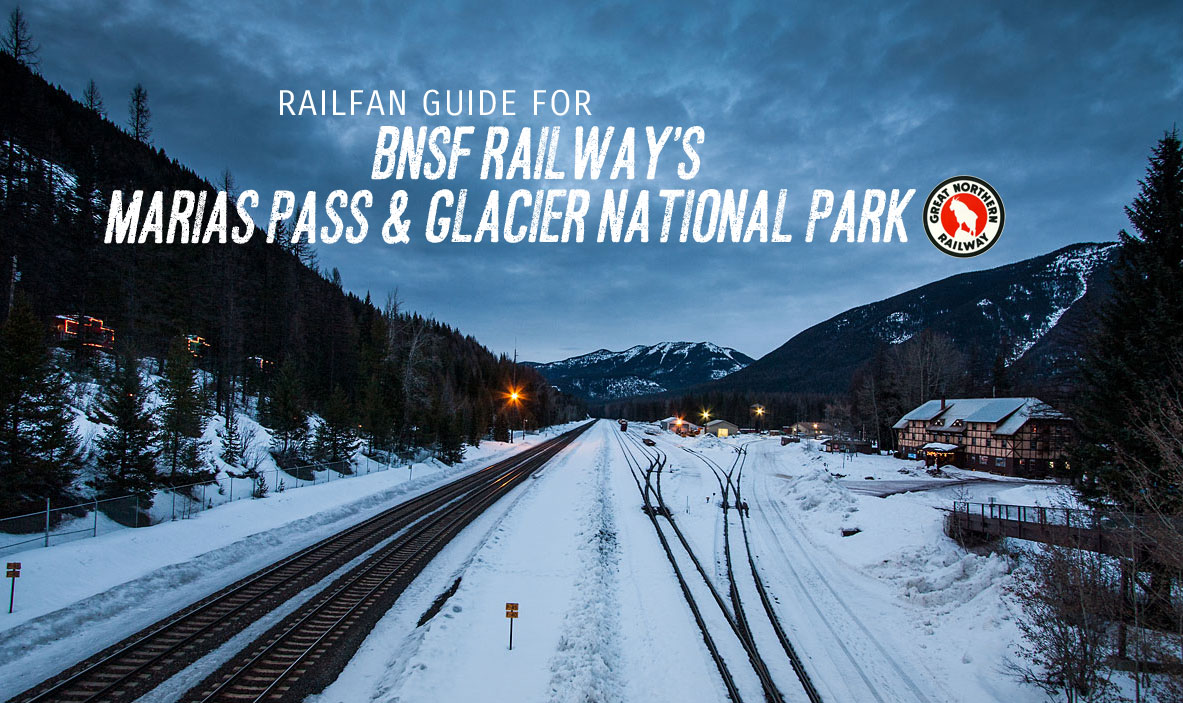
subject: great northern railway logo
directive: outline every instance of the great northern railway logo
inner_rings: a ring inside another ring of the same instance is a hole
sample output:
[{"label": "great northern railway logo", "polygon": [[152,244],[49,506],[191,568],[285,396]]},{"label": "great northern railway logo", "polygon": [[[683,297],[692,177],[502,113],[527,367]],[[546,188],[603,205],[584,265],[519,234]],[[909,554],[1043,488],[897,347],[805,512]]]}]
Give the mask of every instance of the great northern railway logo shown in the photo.
[{"label": "great northern railway logo", "polygon": [[1005,217],[1003,204],[996,190],[982,179],[964,175],[948,179],[939,184],[926,199],[924,207],[924,226],[929,239],[941,252],[958,257],[971,257],[985,252],[997,241],[1003,229]]}]

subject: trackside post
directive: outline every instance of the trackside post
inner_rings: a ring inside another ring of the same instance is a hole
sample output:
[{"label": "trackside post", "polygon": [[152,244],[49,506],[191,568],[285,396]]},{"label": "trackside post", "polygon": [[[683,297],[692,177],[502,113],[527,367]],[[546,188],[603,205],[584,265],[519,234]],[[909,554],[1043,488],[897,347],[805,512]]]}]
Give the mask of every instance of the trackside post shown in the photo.
[{"label": "trackside post", "polygon": [[11,583],[10,590],[10,601],[9,614],[13,613],[15,589],[15,581],[20,576],[21,562],[8,562],[6,574]]},{"label": "trackside post", "polygon": [[510,603],[506,602],[506,617],[509,621],[509,650],[512,651],[513,639],[513,622],[518,616],[518,603]]}]

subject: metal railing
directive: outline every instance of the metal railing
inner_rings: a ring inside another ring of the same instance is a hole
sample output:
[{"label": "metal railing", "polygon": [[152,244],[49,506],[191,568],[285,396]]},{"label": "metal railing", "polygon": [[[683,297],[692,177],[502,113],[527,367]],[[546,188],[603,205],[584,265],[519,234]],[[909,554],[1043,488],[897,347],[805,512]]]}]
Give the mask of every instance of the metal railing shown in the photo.
[{"label": "metal railing", "polygon": [[963,501],[954,501],[953,510],[956,513],[979,516],[983,518],[1087,529],[1130,529],[1138,526],[1143,520],[1140,516],[1118,511],[1111,511],[1029,505],[1021,505],[994,503],[979,503]]},{"label": "metal railing", "polygon": [[397,468],[413,468],[413,463],[400,467],[373,460],[362,454],[356,460],[308,464],[296,467],[270,469],[252,476],[224,476],[214,480],[159,488],[150,500],[133,494],[54,507],[48,499],[43,510],[0,519],[0,554],[62,544],[132,527],[146,527],[168,521],[190,518],[199,513],[230,502],[253,497],[262,492],[269,494],[332,482]]}]

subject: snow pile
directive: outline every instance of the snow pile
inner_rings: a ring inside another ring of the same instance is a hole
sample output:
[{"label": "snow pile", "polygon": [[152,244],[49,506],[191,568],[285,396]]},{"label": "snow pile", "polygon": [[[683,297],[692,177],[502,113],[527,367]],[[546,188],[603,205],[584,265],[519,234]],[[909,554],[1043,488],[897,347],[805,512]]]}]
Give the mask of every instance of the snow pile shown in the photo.
[{"label": "snow pile", "polygon": [[699,437],[696,445],[696,449],[701,450],[708,450],[726,448],[731,446],[718,438],[714,435],[703,432]]},{"label": "snow pile", "polygon": [[811,512],[818,511],[847,518],[858,511],[858,504],[854,496],[823,468],[812,468],[804,475],[787,481],[785,492],[788,497],[794,499],[802,510]]},{"label": "snow pile", "polygon": [[964,552],[948,544],[926,544],[904,549],[871,570],[898,588],[904,598],[938,613],[944,613],[968,603],[979,595],[1007,578],[1012,570],[1011,560],[997,554],[983,556]]},{"label": "snow pile", "polygon": [[597,476],[594,499],[584,519],[578,556],[584,567],[575,581],[575,597],[563,621],[563,632],[551,663],[549,701],[624,701],[624,682],[620,679],[621,661],[620,629],[617,615],[620,551],[613,507],[613,493],[610,485],[609,444],[603,442],[594,470]]}]

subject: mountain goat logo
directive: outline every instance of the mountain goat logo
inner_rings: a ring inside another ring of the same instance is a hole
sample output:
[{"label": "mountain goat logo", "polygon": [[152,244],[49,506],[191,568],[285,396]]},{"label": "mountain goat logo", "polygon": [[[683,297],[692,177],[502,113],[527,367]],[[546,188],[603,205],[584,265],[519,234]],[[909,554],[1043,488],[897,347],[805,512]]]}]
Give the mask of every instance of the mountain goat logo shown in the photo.
[{"label": "mountain goat logo", "polygon": [[984,180],[971,176],[958,176],[944,181],[934,188],[925,202],[923,216],[925,231],[933,245],[948,255],[959,257],[969,257],[978,255],[990,248],[1000,236],[1004,222],[1004,207],[998,192]]},{"label": "mountain goat logo", "polygon": [[970,236],[978,236],[978,231],[977,226],[978,216],[971,207],[966,204],[959,199],[960,196],[955,196],[950,199],[949,206],[957,220],[958,226],[957,230],[954,234],[958,233],[963,229],[967,231]]}]

